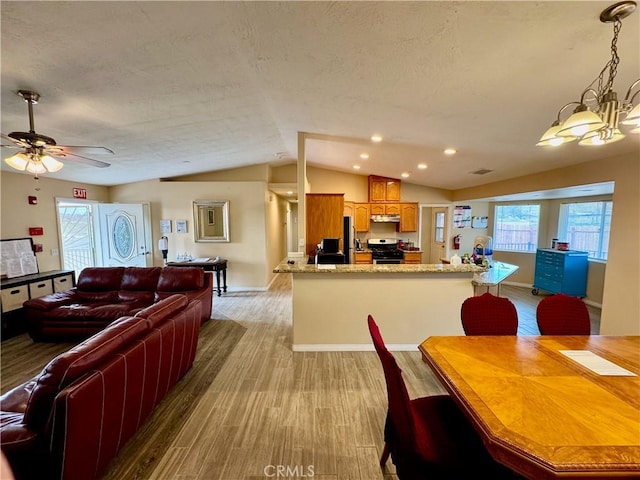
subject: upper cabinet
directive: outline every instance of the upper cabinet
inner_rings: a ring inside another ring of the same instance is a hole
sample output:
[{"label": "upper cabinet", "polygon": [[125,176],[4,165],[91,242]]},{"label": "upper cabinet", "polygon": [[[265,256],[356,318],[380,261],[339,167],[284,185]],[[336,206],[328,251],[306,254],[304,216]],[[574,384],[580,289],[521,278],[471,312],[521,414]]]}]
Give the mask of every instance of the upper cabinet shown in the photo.
[{"label": "upper cabinet", "polygon": [[345,201],[344,204],[344,210],[343,215],[345,216],[354,217],[355,213],[354,208],[354,202],[349,201]]},{"label": "upper cabinet", "polygon": [[370,215],[399,215],[400,211],[399,204],[395,203],[371,203],[370,206]]},{"label": "upper cabinet", "polygon": [[354,203],[354,227],[357,232],[368,232],[370,228],[370,215],[371,215],[369,203]]},{"label": "upper cabinet", "polygon": [[397,179],[372,175],[368,177],[369,179],[369,202],[400,202],[400,189],[401,181]]},{"label": "upper cabinet", "polygon": [[418,203],[401,203],[400,206],[400,221],[398,229],[399,232],[413,232],[417,231],[418,217]]}]

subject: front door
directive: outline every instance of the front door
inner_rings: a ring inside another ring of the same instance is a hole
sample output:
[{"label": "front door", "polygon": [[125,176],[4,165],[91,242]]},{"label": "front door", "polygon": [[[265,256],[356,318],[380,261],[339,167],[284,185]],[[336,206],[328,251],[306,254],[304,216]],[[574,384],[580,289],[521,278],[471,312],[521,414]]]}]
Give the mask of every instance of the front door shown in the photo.
[{"label": "front door", "polygon": [[108,267],[117,266],[135,266],[146,267],[150,259],[151,245],[147,243],[150,233],[146,224],[143,204],[99,204],[98,208],[100,225],[100,248],[101,264]]},{"label": "front door", "polygon": [[446,227],[447,223],[446,208],[442,207],[434,207],[432,210],[431,235],[430,234],[431,242],[429,263],[435,264],[437,263],[441,263],[441,259],[445,257],[446,253]]}]

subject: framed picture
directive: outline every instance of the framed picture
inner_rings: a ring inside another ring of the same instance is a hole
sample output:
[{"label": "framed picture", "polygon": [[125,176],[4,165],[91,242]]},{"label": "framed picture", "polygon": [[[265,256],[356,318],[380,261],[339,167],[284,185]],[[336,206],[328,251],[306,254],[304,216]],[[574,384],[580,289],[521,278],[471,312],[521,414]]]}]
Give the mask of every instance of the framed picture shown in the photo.
[{"label": "framed picture", "polygon": [[472,217],[471,226],[473,228],[484,228],[486,229],[488,225],[488,217],[486,216],[474,216]]},{"label": "framed picture", "polygon": [[179,219],[177,220],[176,221],[176,229],[177,233],[187,233],[187,220],[185,219]]},{"label": "framed picture", "polygon": [[171,220],[167,219],[163,219],[161,220],[160,221],[160,227],[161,233],[165,234],[167,233],[171,233]]}]

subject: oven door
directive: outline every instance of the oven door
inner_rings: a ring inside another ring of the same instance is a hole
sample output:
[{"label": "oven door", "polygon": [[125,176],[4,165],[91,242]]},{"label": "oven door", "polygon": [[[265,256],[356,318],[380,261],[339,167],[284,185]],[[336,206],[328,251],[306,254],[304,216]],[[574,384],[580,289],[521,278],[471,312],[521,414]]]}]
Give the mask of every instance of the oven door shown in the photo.
[{"label": "oven door", "polygon": [[402,263],[402,259],[385,258],[382,258],[378,259],[373,259],[373,263],[376,264],[400,264]]}]

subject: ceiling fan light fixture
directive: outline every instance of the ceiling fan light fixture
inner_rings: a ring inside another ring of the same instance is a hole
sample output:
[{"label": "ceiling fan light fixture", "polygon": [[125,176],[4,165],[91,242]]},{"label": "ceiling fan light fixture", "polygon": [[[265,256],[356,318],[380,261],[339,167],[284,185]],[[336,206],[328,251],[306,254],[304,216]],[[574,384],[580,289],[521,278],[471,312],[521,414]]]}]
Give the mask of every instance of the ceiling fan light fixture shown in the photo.
[{"label": "ceiling fan light fixture", "polygon": [[38,160],[34,161],[32,158],[28,163],[26,167],[26,171],[33,174],[38,175],[46,172],[47,170],[43,164]]},{"label": "ceiling fan light fixture", "polygon": [[20,152],[5,159],[5,163],[6,163],[13,168],[17,170],[24,171],[28,164],[30,160],[26,153]]},{"label": "ceiling fan light fixture", "polygon": [[60,170],[64,166],[62,162],[60,162],[52,157],[48,155],[43,155],[39,157],[42,164],[43,164],[47,171],[52,172],[56,172]]}]

